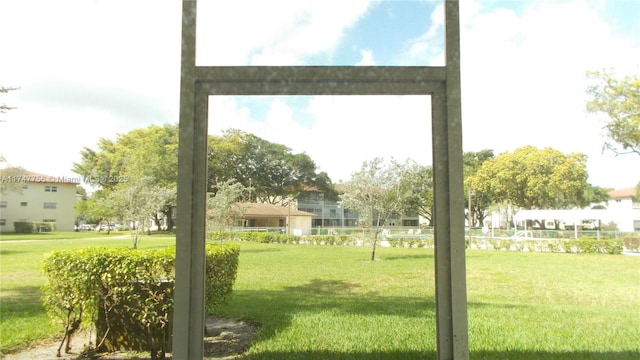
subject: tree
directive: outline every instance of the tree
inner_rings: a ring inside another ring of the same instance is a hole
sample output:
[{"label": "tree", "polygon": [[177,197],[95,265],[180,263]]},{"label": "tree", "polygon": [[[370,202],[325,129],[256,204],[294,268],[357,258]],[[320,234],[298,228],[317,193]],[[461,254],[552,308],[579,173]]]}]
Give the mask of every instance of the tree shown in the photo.
[{"label": "tree", "polygon": [[[0,103],[0,114],[4,114],[11,110],[15,109],[15,107],[12,107],[4,103]],[[12,87],[0,87],[0,94],[5,94],[9,92],[10,91],[18,90],[20,88]],[[0,119],[0,122],[2,122],[5,120]]]},{"label": "tree", "polygon": [[401,178],[401,187],[405,189],[407,195],[406,202],[407,206],[406,210],[417,214],[426,219],[429,226],[432,226],[433,214],[434,197],[433,188],[433,170],[432,166],[425,166],[412,162],[408,160],[405,164],[405,168]]},{"label": "tree", "polygon": [[402,182],[403,175],[406,170],[407,166],[392,159],[391,163],[385,165],[383,158],[376,158],[362,164],[360,171],[353,173],[350,180],[344,184],[344,192],[340,197],[340,204],[344,208],[356,211],[360,217],[359,224],[365,229],[370,227],[373,233],[371,261],[375,260],[375,255],[378,236],[384,229],[385,224],[391,217],[399,215],[409,207],[408,203],[413,194],[413,189],[407,186],[408,182]]},{"label": "tree", "polygon": [[237,219],[241,218],[248,207],[248,203],[241,202],[247,199],[250,189],[232,180],[227,180],[227,181],[216,184],[214,192],[210,193],[207,202],[207,217],[208,223],[212,226],[216,226],[220,229],[221,240],[225,226],[232,226]]},{"label": "tree", "polygon": [[472,186],[467,180],[479,170],[484,162],[495,157],[492,149],[487,149],[477,152],[465,152],[463,155],[463,170],[465,181],[465,204],[472,204],[467,214],[467,219],[470,227],[474,227],[476,223],[482,225],[487,215],[487,211],[493,202],[493,200],[490,196],[490,194],[477,191]]},{"label": "tree", "polygon": [[162,126],[155,125],[145,128],[133,130],[126,134],[119,134],[115,141],[104,137],[98,140],[98,151],[87,147],[81,149],[81,161],[73,164],[73,171],[81,175],[105,191],[106,197],[118,187],[120,183],[139,180],[143,178],[150,178],[149,182],[164,190],[166,195],[166,203],[148,215],[153,218],[159,228],[161,220],[157,213],[163,213],[168,222],[168,229],[172,229],[172,213],[176,203],[178,134],[178,127],[174,124],[167,124]]},{"label": "tree", "polygon": [[603,127],[606,132],[606,139],[603,147],[612,151],[617,154],[635,153],[640,155],[640,77],[636,75],[625,76],[621,79],[615,77],[611,71],[587,72],[587,77],[592,83],[587,86],[587,92],[591,99],[587,103],[587,111],[594,114],[603,113],[608,117]]},{"label": "tree", "polygon": [[307,188],[312,187],[328,193],[335,192],[330,186],[331,182],[326,173],[316,173],[317,167],[311,158],[304,153],[295,154],[286,146],[269,142],[254,135],[235,129],[231,129],[224,132],[222,136],[210,136],[208,142],[208,182],[209,188],[213,187],[218,183],[233,179],[246,187],[252,188],[250,201],[280,205],[285,205],[291,198],[295,198]]},{"label": "tree", "polygon": [[[13,192],[17,192],[21,193],[23,184],[26,180],[26,176],[27,172],[24,168],[11,166],[0,170],[0,195],[4,195]],[[4,160],[0,159],[0,164]]]},{"label": "tree", "polygon": [[139,179],[143,177],[151,177],[155,184],[165,187],[172,187],[176,185],[177,175],[178,128],[176,124],[166,124],[162,126],[153,125],[146,128],[136,129],[124,134],[118,134],[115,141],[107,138],[99,138],[97,150],[86,147],[81,150],[81,161],[73,164],[73,171],[92,181],[103,189],[111,189],[117,186],[121,179]]},{"label": "tree", "polygon": [[140,227],[148,227],[153,214],[159,212],[170,197],[174,196],[172,189],[168,189],[156,184],[152,177],[144,177],[134,181],[119,183],[116,189],[110,194],[109,203],[113,208],[120,219],[132,224],[131,232],[133,239],[133,248],[136,249],[138,245],[138,240],[140,233]]},{"label": "tree", "polygon": [[604,188],[597,186],[589,185],[589,186],[585,193],[585,200],[590,204],[595,204],[606,203],[609,199],[609,192],[614,189],[608,188]]},{"label": "tree", "polygon": [[506,202],[525,209],[561,209],[575,207],[583,207],[590,204],[589,192],[592,188],[587,182],[586,155],[579,153],[564,154],[551,148],[538,149],[532,146],[527,146],[516,149],[513,153],[506,152],[492,159],[485,161],[476,173],[467,179],[467,183],[479,194],[485,193],[495,202]]},{"label": "tree", "polygon": [[[91,197],[86,200],[78,201],[74,206],[74,211],[76,216],[90,223],[95,223],[99,225],[103,223],[109,224],[114,222],[117,217],[117,213],[105,190],[99,189],[94,191]],[[106,231],[110,232],[110,228]]]}]

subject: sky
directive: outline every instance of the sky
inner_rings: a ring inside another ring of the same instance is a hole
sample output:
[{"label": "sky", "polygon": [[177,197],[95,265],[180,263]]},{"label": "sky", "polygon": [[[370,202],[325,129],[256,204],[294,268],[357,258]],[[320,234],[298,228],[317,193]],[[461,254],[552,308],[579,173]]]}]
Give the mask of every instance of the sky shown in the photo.
[{"label": "sky", "polygon": [[[0,116],[0,152],[8,164],[56,177],[76,176],[71,170],[83,147],[97,148],[98,138],[114,138],[133,129],[178,122],[180,70],[181,0],[1,0],[0,5],[0,86],[20,88],[0,96],[0,102],[17,108]],[[551,147],[566,153],[586,153],[590,184],[616,189],[634,186],[640,179],[640,157],[603,151],[603,118],[586,113],[586,72],[612,69],[617,75],[640,74],[640,2],[633,0],[539,0],[535,1],[461,0],[461,64],[463,151],[493,150],[496,155],[527,145]],[[318,0],[229,1],[199,0],[196,65],[247,65],[444,66],[443,1]],[[334,182],[347,181],[364,161],[378,157],[413,160],[425,165],[432,164],[429,96],[218,96],[210,98],[209,133],[219,135],[223,129],[236,128],[309,155]]]}]

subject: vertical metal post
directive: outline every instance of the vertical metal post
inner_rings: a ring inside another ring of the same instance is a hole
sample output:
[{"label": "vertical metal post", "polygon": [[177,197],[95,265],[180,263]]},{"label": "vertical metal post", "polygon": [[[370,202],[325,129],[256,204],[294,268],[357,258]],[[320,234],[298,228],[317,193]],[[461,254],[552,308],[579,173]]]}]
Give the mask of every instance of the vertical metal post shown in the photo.
[{"label": "vertical metal post", "polygon": [[176,282],[173,325],[173,337],[172,350],[174,359],[203,359],[204,315],[205,258],[204,254],[205,238],[206,182],[207,112],[206,92],[197,92],[195,70],[196,1],[183,0],[182,27],[182,45],[178,169],[178,177],[176,245],[176,257],[175,270]]},{"label": "vertical metal post", "polygon": [[446,73],[445,92],[444,98],[439,92],[432,95],[434,186],[435,224],[436,298],[437,349],[438,360],[465,360],[469,358],[466,283],[464,227],[464,191],[463,186],[461,104],[460,77],[460,50],[459,5],[458,0],[445,0]]}]

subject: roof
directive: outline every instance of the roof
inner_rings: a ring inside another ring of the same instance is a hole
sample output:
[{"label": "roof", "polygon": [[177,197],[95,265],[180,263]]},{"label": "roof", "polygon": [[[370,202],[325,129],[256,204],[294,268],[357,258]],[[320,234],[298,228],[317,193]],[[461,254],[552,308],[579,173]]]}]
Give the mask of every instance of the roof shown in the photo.
[{"label": "roof", "polygon": [[[20,175],[4,175],[10,178],[8,179],[3,179],[11,182],[34,183],[44,183],[67,184],[71,184],[76,185],[80,183],[80,178],[64,176],[60,177],[56,177],[29,171],[27,171]],[[3,170],[0,170],[0,174],[2,174]]]},{"label": "roof", "polygon": [[634,198],[636,195],[636,187],[629,187],[631,188],[627,188],[610,191],[608,194],[611,199],[613,199]]},{"label": "roof", "polygon": [[244,211],[244,217],[276,217],[299,216],[316,216],[315,214],[291,208],[271,204],[259,203],[252,203],[248,204],[242,204],[250,206]]}]

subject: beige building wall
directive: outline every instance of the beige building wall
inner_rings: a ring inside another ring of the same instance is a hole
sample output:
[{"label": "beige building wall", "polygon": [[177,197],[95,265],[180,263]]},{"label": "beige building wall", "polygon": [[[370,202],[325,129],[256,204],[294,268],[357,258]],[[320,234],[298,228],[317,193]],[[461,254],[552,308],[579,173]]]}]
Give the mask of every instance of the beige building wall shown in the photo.
[{"label": "beige building wall", "polygon": [[301,235],[310,235],[312,226],[312,220],[310,216],[290,216],[290,222],[291,234],[300,236]]},{"label": "beige building wall", "polygon": [[0,232],[14,232],[14,222],[19,221],[44,222],[56,222],[56,227],[55,231],[73,231],[75,223],[74,206],[76,199],[76,184],[68,182],[24,182],[21,188],[21,192],[11,192],[4,195],[0,195]]}]

